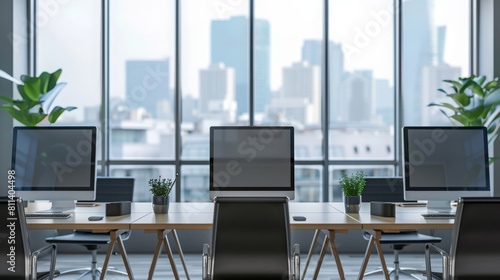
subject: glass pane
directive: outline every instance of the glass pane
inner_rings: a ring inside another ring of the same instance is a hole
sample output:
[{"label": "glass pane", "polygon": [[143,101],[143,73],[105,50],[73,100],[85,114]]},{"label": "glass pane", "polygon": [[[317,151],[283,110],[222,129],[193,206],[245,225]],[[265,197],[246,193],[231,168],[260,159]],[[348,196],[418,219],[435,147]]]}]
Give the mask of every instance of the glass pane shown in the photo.
[{"label": "glass pane", "polygon": [[209,196],[209,165],[184,165],[181,169],[181,191],[182,189],[181,201],[186,202],[205,202],[210,201]]},{"label": "glass pane", "polygon": [[181,50],[182,125],[183,137],[181,159],[197,159],[208,160],[208,135],[209,127],[215,125],[248,124],[249,88],[248,70],[249,66],[248,15],[248,1],[234,1],[186,0],[181,2]]},{"label": "glass pane", "polygon": [[[329,76],[330,88],[329,92],[330,100],[330,136],[329,159],[363,160],[394,159],[394,119],[395,115],[394,102],[394,54],[393,1],[381,0],[360,0],[346,1],[330,1],[329,11],[330,21],[329,29],[330,41],[328,45],[330,71]],[[320,49],[320,43],[311,44],[310,48]]]},{"label": "glass pane", "polygon": [[101,98],[101,33],[100,26],[101,3],[97,0],[75,0],[73,1],[36,1],[36,20],[37,24],[36,35],[36,70],[38,75],[45,71],[51,73],[60,68],[62,72],[58,82],[66,82],[67,84],[58,95],[53,104],[61,107],[76,106],[75,110],[63,113],[56,123],[61,124],[82,124],[99,125]]},{"label": "glass pane", "polygon": [[[450,121],[435,107],[429,108],[427,105],[444,97],[443,93],[436,91],[440,88],[448,89],[442,80],[449,79],[455,80],[459,77],[470,75],[470,45],[471,40],[470,31],[470,0],[409,0],[403,1],[402,14],[403,18],[402,27],[402,78],[404,113],[404,125],[451,125]],[[454,12],[449,12],[452,5]]]},{"label": "glass pane", "polygon": [[[110,169],[110,176],[115,177],[131,177],[135,178],[134,193],[134,201],[139,202],[151,202],[151,195],[150,188],[148,182],[150,179],[162,177],[163,178],[175,180],[175,166],[155,165],[113,165]],[[175,201],[176,191],[175,187],[171,190],[170,197],[170,201],[173,202]]]},{"label": "glass pane", "polygon": [[323,25],[323,8],[322,1],[316,0],[280,0],[270,1],[256,0],[255,5],[255,42],[254,46],[255,58],[255,124],[263,124],[292,125],[296,128],[295,135],[297,142],[296,159],[322,159],[321,146],[322,137],[321,128],[321,52],[320,48],[314,49],[310,45],[321,45]]},{"label": "glass pane", "polygon": [[[46,71],[51,73],[62,68],[62,73],[58,81],[67,83],[53,102],[53,106],[59,106],[63,107],[76,106],[77,109],[62,114],[57,121],[57,125],[94,125],[98,127],[97,148],[97,154],[96,158],[99,162],[102,158],[100,139],[101,131],[100,122],[101,90],[101,36],[100,21],[101,7],[100,0],[77,0],[73,1],[36,1],[36,19],[37,23],[36,36],[36,75]],[[98,165],[97,175],[102,173],[101,166]],[[48,124],[47,119],[42,122]]]},{"label": "glass pane", "polygon": [[343,172],[345,172],[349,175],[356,173],[358,171],[363,171],[366,177],[386,177],[395,176],[395,170],[394,166],[388,165],[379,165],[377,166],[330,166],[329,171],[329,196],[330,196],[328,201],[337,202],[342,201],[342,190],[340,186],[339,181]]},{"label": "glass pane", "polygon": [[175,10],[174,1],[154,0],[137,1],[131,0],[110,0],[110,94],[109,111],[111,132],[110,141],[110,158],[115,159],[173,159],[174,155],[175,139],[174,109],[175,49],[174,33],[175,29]]},{"label": "glass pane", "polygon": [[294,202],[317,202],[322,201],[322,191],[321,193],[322,185],[321,183],[322,179],[322,166],[300,165],[295,165],[295,197]]}]

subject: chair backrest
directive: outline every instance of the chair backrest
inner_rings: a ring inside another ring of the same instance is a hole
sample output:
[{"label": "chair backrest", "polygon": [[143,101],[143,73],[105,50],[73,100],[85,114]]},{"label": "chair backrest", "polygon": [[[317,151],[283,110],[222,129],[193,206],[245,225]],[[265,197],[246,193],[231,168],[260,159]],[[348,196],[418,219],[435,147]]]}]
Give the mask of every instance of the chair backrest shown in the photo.
[{"label": "chair backrest", "polygon": [[0,261],[2,269],[0,271],[0,279],[8,279],[15,280],[20,279],[25,280],[29,279],[30,271],[29,261],[31,253],[30,248],[27,228],[23,205],[20,199],[16,198],[10,200],[6,197],[0,197],[0,218],[3,226],[0,229]]},{"label": "chair backrest", "polygon": [[291,250],[288,202],[287,198],[216,198],[214,212],[214,225],[212,235],[211,255],[212,261],[212,279],[288,279],[292,270],[291,265]]},{"label": "chair backrest", "polygon": [[133,201],[134,187],[135,179],[130,177],[98,177],[96,180],[96,197],[95,202],[104,202],[127,201]]},{"label": "chair backrest", "polygon": [[479,198],[465,197],[459,199],[452,236],[450,252],[450,269],[451,279],[500,279],[500,197],[487,197]]},{"label": "chair backrest", "polygon": [[377,201],[386,202],[400,202],[404,201],[403,182],[403,177],[366,177],[365,179],[366,183],[362,193],[362,201],[365,202]]}]

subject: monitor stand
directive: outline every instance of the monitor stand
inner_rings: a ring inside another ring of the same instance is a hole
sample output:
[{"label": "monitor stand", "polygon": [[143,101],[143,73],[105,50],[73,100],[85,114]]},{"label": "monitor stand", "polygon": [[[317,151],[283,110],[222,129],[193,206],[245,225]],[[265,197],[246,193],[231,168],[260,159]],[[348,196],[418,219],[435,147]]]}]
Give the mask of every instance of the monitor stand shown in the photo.
[{"label": "monitor stand", "polygon": [[427,202],[427,208],[428,212],[451,212],[452,210],[451,205],[451,201],[434,201],[430,200],[428,201]]},{"label": "monitor stand", "polygon": [[73,211],[75,208],[75,201],[73,200],[67,200],[69,201],[63,200],[54,200],[56,201],[51,201],[52,205],[50,209],[38,211],[38,212],[47,213],[60,213],[69,211]]}]

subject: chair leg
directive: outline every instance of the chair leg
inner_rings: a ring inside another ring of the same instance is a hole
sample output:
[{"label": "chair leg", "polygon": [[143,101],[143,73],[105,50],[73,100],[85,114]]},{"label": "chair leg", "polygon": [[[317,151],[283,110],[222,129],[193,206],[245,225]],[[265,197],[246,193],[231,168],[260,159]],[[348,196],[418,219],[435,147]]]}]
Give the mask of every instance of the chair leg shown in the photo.
[{"label": "chair leg", "polygon": [[[416,270],[418,269],[408,268],[401,268],[399,262],[399,258],[400,250],[394,250],[394,268],[387,268],[389,272],[389,276],[394,275],[394,280],[399,280],[399,276],[402,274],[419,280],[420,278],[412,274],[424,274],[424,271]],[[380,273],[383,273],[383,269],[381,268],[365,273],[364,276],[368,276]]]}]

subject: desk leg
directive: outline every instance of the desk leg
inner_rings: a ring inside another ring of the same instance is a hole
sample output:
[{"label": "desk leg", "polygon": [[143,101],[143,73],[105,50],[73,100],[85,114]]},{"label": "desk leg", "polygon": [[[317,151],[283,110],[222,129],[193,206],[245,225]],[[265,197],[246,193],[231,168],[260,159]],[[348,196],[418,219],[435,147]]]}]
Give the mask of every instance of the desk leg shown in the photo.
[{"label": "desk leg", "polygon": [[125,247],[123,243],[123,241],[120,235],[118,235],[117,239],[116,243],[117,242],[119,247],[122,258],[124,264],[128,275],[129,275],[129,279],[134,279],[133,273],[131,269],[130,264],[128,260],[128,256],[126,252]]},{"label": "desk leg", "polygon": [[187,280],[191,280],[190,279],[185,261],[182,249],[175,229],[172,229],[171,232],[172,234],[177,247],[182,264],[185,272],[186,278]]},{"label": "desk leg", "polygon": [[317,265],[315,270],[314,275],[312,279],[317,279],[324,257],[328,247],[328,236],[325,236],[322,247],[320,253]]},{"label": "desk leg", "polygon": [[307,270],[309,264],[313,254],[314,248],[316,244],[320,231],[319,229],[316,229],[314,234],[313,238],[308,254],[307,259],[305,264],[303,273],[302,278],[302,280],[304,280]]},{"label": "desk leg", "polygon": [[157,243],[150,268],[149,274],[148,276],[148,280],[151,280],[153,276],[157,261],[158,258],[161,252],[162,242],[163,244],[163,232],[164,231],[161,230],[157,231]]},{"label": "desk leg", "polygon": [[179,277],[175,264],[168,240],[166,235],[165,235],[163,230],[158,230],[157,233],[157,244],[151,265],[149,273],[148,280],[154,279],[153,278],[153,276],[157,261],[158,258],[161,252],[162,243],[163,244],[167,254],[172,270],[175,279],[177,280],[180,278]]},{"label": "desk leg", "polygon": [[343,269],[339,255],[335,245],[335,231],[333,230],[329,230],[329,238],[330,248],[332,252],[336,262],[337,268],[339,273],[340,279],[345,280],[345,277]]},{"label": "desk leg", "polygon": [[168,240],[167,235],[163,235],[164,248],[165,248],[172,270],[175,279],[179,279],[178,273],[176,267],[170,247]]},{"label": "desk leg", "polygon": [[382,269],[384,273],[385,277],[386,280],[390,279],[383,253],[379,240],[381,235],[381,231],[375,231],[375,233],[371,235],[365,254],[362,266],[360,270],[360,272],[358,276],[358,280],[364,279],[363,278],[370,257],[373,246],[375,244],[381,263]]},{"label": "desk leg", "polygon": [[112,254],[115,244],[115,243],[119,243],[119,248],[122,255],[122,259],[126,268],[130,280],[133,280],[134,278],[128,259],[123,242],[120,235],[117,235],[117,231],[115,230],[110,232],[110,243],[109,243],[107,252],[102,269],[100,280],[104,280],[109,262],[110,257]]}]

